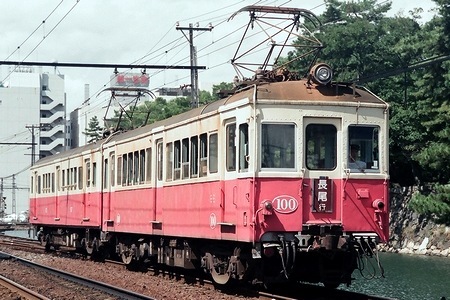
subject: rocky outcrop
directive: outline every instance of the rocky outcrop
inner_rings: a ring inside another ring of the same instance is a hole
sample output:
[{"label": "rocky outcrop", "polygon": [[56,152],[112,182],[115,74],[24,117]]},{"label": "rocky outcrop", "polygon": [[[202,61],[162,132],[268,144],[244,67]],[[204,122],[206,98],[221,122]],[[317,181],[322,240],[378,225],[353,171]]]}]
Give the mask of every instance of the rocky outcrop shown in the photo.
[{"label": "rocky outcrop", "polygon": [[417,191],[417,187],[395,187],[391,189],[390,210],[390,240],[388,244],[380,247],[381,251],[395,252],[409,254],[433,255],[440,256],[450,257],[450,227],[435,223],[431,218],[414,212],[408,205],[414,192]]}]

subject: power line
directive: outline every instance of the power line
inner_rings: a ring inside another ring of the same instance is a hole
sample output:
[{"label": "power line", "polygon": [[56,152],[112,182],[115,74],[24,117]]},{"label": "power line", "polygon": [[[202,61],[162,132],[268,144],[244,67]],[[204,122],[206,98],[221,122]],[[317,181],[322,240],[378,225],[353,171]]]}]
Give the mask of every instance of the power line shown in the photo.
[{"label": "power line", "polygon": [[41,66],[64,67],[87,68],[100,68],[119,69],[123,68],[130,69],[193,69],[206,69],[206,66],[191,66],[169,65],[161,65],[139,64],[117,64],[85,63],[56,62],[47,62],[27,61],[29,62],[21,61],[0,61],[0,65],[6,65],[29,66]]},{"label": "power line", "polygon": [[[179,43],[181,38],[175,39],[167,43],[153,51],[156,46],[160,44],[163,39],[168,36],[168,34],[172,28],[169,29],[163,36],[145,55],[138,59],[133,62],[134,63],[142,61],[146,58],[145,62],[148,62],[159,57],[158,62],[160,60],[175,49],[183,45]],[[157,90],[160,88],[186,78],[189,76],[185,76],[168,82],[167,83],[165,79],[163,84],[156,87],[151,90],[153,91]],[[199,16],[203,16],[219,11],[223,12],[224,9],[229,8],[238,4],[244,1],[239,1],[234,4],[229,5],[201,15]],[[222,19],[216,27],[226,22],[231,14],[231,13],[221,15]],[[165,71],[165,69],[160,69],[151,73],[149,77],[153,77]],[[174,64],[179,64],[188,60],[189,59],[187,56],[173,63]],[[96,94],[106,86],[111,80],[106,83],[93,94]],[[207,46],[201,49],[203,50],[208,47],[214,45],[214,41]],[[216,52],[226,47],[223,47],[215,51],[211,51],[208,55]],[[174,57],[180,53],[182,50],[182,48],[176,53],[171,56]],[[228,61],[214,66],[216,67],[227,64]],[[206,32],[201,32],[193,38],[198,36]],[[96,109],[97,106],[93,106],[92,110]],[[162,51],[161,53],[157,54],[155,53]],[[256,1],[259,2],[267,2],[265,1]],[[221,40],[225,38],[225,37],[218,39]],[[91,95],[88,99],[92,99]],[[168,49],[167,48],[168,46],[172,46]],[[228,44],[229,47],[233,45]],[[98,106],[102,105],[100,102]],[[213,17],[217,19],[217,16]],[[191,18],[188,19],[197,18],[195,17]],[[229,37],[229,34],[225,35]],[[155,55],[152,57],[148,56]]]},{"label": "power line", "polygon": [[[81,0],[76,0],[76,2],[69,10],[56,24],[49,32],[46,36],[45,34],[44,36],[40,42],[26,55],[22,61],[22,63],[40,46],[45,39],[47,37],[53,32],[68,15],[75,7],[79,2]],[[3,82],[4,81],[17,69],[20,64],[16,64],[18,65],[12,70],[9,73],[2,81]]]},{"label": "power line", "polygon": [[29,38],[34,35],[39,28],[45,24],[45,23],[49,18],[57,9],[63,2],[65,0],[61,0],[60,2],[51,12],[39,25],[16,49],[4,60],[7,60],[16,52],[27,42]]}]

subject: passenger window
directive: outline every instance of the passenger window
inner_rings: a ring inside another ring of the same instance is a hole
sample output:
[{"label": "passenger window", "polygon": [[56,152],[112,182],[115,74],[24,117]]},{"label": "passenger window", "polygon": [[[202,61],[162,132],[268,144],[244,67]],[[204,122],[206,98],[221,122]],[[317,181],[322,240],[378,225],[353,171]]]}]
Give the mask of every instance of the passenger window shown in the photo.
[{"label": "passenger window", "polygon": [[147,156],[146,165],[146,182],[149,183],[151,182],[152,171],[152,167],[151,163],[152,161],[152,153],[151,148],[147,148],[146,151],[146,158]]},{"label": "passenger window", "polygon": [[261,151],[261,168],[282,168],[286,169],[291,168],[295,168],[295,124],[262,124]]},{"label": "passenger window", "polygon": [[130,185],[133,183],[133,153],[131,152],[129,153],[128,154],[128,165],[127,180],[127,184]]},{"label": "passenger window", "polygon": [[119,155],[118,157],[117,164],[117,183],[118,185],[122,184],[123,172],[123,165],[122,156]]},{"label": "passenger window", "polygon": [[57,191],[61,191],[61,173],[60,166],[57,166],[56,169],[56,189]]},{"label": "passenger window", "polygon": [[226,126],[226,165],[227,171],[235,171],[236,169],[236,143],[235,139],[236,135],[236,124],[233,123]]},{"label": "passenger window", "polygon": [[240,171],[244,171],[248,169],[249,152],[248,137],[248,125],[249,124],[245,123],[239,125],[239,169]]},{"label": "passenger window", "polygon": [[78,172],[79,174],[78,187],[80,190],[83,189],[83,167],[79,167]]},{"label": "passenger window", "polygon": [[182,147],[181,151],[182,157],[182,178],[184,179],[189,178],[189,140],[190,139],[186,138],[182,140]]},{"label": "passenger window", "polygon": [[167,174],[166,175],[166,179],[167,181],[171,181],[172,180],[173,160],[173,148],[172,143],[167,143],[166,148],[166,155],[167,161],[166,170]]},{"label": "passenger window", "polygon": [[162,140],[158,140],[160,141],[157,141],[157,178],[160,182],[163,178],[163,145]]},{"label": "passenger window", "polygon": [[109,166],[107,157],[105,160],[104,158],[104,167],[103,184],[103,188],[106,189],[108,188]]},{"label": "passenger window", "polygon": [[74,190],[77,188],[77,169],[78,168],[74,167],[71,172],[72,172],[71,176],[73,177],[73,183],[71,188]]},{"label": "passenger window", "polygon": [[352,125],[348,127],[349,138],[347,167],[353,172],[363,172],[367,170],[379,170],[379,132],[380,130],[378,126],[372,126]]},{"label": "passenger window", "polygon": [[309,170],[332,170],[336,168],[337,146],[337,130],[335,126],[330,124],[311,124],[306,127],[305,138],[306,165]]},{"label": "passenger window", "polygon": [[41,177],[39,174],[37,182],[37,193],[40,194],[41,194]]},{"label": "passenger window", "polygon": [[92,186],[94,186],[95,188],[96,184],[97,164],[96,162],[93,162],[92,167],[93,171],[92,178]]},{"label": "passenger window", "polygon": [[[85,161],[86,180],[86,186],[89,187],[90,187],[91,183],[91,172],[90,161],[91,160],[87,159]],[[64,169],[63,172],[63,186],[65,185],[64,180]]]},{"label": "passenger window", "polygon": [[122,186],[125,186],[127,183],[128,162],[128,158],[127,154],[124,154],[122,157]]},{"label": "passenger window", "polygon": [[174,144],[174,159],[173,157],[174,163],[174,180],[177,180],[181,178],[181,146],[180,141],[175,141]]},{"label": "passenger window", "polygon": [[208,157],[208,153],[207,134],[205,133],[200,135],[200,169],[199,173],[200,177],[203,177],[207,175],[207,166],[208,160],[207,162]]},{"label": "passenger window", "polygon": [[210,153],[209,158],[209,172],[212,173],[217,173],[218,171],[218,137],[217,133],[215,133],[210,135],[209,142],[209,149]]},{"label": "passenger window", "polygon": [[145,150],[140,150],[139,153],[139,175],[138,182],[139,184],[143,184],[145,181],[145,173],[146,159]]},{"label": "passenger window", "polygon": [[133,184],[139,184],[139,177],[140,171],[139,166],[139,157],[140,159],[139,153],[138,151],[134,151],[133,160],[134,158],[133,171]]},{"label": "passenger window", "polygon": [[110,183],[111,187],[114,187],[115,185],[115,157],[114,153],[111,153],[110,156]]},{"label": "passenger window", "polygon": [[193,177],[197,177],[198,175],[198,161],[199,157],[198,154],[198,138],[197,136],[193,136],[192,138],[191,136],[191,171],[190,169],[191,175],[189,176]]}]

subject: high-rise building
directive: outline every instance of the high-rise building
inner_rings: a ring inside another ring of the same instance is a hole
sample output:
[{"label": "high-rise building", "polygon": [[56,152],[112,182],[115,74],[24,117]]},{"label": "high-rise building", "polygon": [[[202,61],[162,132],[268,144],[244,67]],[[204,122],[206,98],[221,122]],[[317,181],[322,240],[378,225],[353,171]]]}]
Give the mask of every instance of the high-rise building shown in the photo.
[{"label": "high-rise building", "polygon": [[29,168],[32,163],[40,158],[66,150],[67,140],[66,101],[64,75],[33,72],[33,68],[28,67],[18,68],[9,76],[7,81],[0,83],[0,176],[4,185],[0,187],[0,194],[6,198],[6,213],[17,213],[28,208]]}]

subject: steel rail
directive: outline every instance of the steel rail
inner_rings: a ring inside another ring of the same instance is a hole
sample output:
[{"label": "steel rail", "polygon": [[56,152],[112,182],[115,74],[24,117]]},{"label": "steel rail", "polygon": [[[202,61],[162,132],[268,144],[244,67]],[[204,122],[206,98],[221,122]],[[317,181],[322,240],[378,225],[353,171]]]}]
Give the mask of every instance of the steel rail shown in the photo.
[{"label": "steel rail", "polygon": [[40,294],[29,289],[24,286],[17,283],[1,275],[0,276],[0,285],[8,289],[12,292],[16,293],[22,297],[29,300],[50,300],[50,298],[48,298]]},{"label": "steel rail", "polygon": [[[292,294],[288,292],[288,293],[277,294],[272,291],[267,291],[240,286],[238,294],[247,295],[251,295],[259,297],[259,299],[285,300],[302,299],[311,299],[309,294],[319,294],[324,293],[332,299],[347,299],[360,300],[364,299],[381,300],[397,300],[392,298],[380,296],[363,294],[356,292],[341,290],[329,290],[319,286],[309,285],[305,285],[303,292],[307,291],[305,295],[295,293],[296,296],[292,296]],[[185,280],[196,282],[200,282],[204,285],[210,286],[214,286],[213,282],[202,276],[200,277],[175,272],[174,270],[149,267],[147,270],[156,274],[168,275],[169,277],[190,278]],[[118,261],[105,259],[103,263],[124,267],[127,265]],[[21,247],[24,242],[20,242],[19,246],[16,241],[6,242],[1,243],[1,239],[0,238],[0,244],[2,244]],[[141,298],[131,298],[128,295],[126,299],[153,299],[151,298],[143,298],[139,296]],[[38,242],[32,240],[24,239],[33,242]],[[235,287],[232,291],[236,292]],[[17,240],[22,240],[22,238],[18,238]],[[96,285],[97,281],[93,281]],[[109,293],[111,292],[105,291],[105,292]],[[97,289],[97,287],[92,287]]]},{"label": "steel rail", "polygon": [[9,257],[21,263],[26,266],[43,271],[50,274],[54,275],[75,283],[107,293],[115,297],[131,300],[156,300],[154,298],[144,295],[128,290],[117,287],[109,284],[97,281],[87,278],[70,273],[66,272],[39,264],[7,253],[0,252],[0,255]]}]

